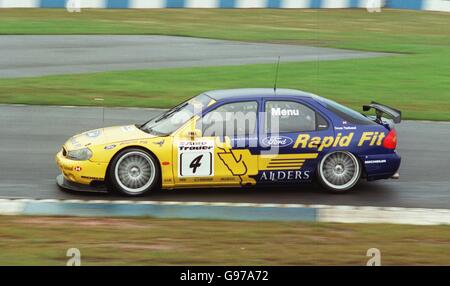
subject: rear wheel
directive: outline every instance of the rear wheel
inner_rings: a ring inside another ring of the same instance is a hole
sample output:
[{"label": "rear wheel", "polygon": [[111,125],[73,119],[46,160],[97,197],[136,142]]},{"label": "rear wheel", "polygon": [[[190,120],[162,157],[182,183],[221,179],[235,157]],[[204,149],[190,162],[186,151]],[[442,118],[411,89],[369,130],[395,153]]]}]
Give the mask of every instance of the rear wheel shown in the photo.
[{"label": "rear wheel", "polygon": [[152,190],[156,187],[160,174],[157,162],[152,155],[140,149],[127,149],[120,152],[114,159],[111,165],[109,177],[113,188],[120,193],[130,196],[140,196]]},{"label": "rear wheel", "polygon": [[344,192],[354,187],[359,181],[361,174],[361,168],[359,160],[352,153],[339,151],[330,153],[324,156],[319,165],[318,170],[318,176],[319,180],[324,187],[333,192]]}]

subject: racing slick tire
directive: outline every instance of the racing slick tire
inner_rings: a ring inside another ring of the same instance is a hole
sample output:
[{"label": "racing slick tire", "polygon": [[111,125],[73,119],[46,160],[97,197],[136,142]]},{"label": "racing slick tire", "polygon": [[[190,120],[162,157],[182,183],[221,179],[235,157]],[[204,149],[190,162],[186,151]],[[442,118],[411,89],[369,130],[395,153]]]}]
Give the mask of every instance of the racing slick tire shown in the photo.
[{"label": "racing slick tire", "polygon": [[327,154],[323,157],[318,166],[318,179],[322,186],[334,193],[343,193],[353,188],[358,182],[361,176],[362,170],[360,162],[352,153],[344,151],[335,151]]},{"label": "racing slick tire", "polygon": [[130,196],[141,196],[155,189],[157,186],[160,179],[160,171],[158,161],[150,154],[142,149],[134,148],[126,149],[118,153],[111,162],[111,166],[109,169],[109,183],[113,190],[123,195]]}]

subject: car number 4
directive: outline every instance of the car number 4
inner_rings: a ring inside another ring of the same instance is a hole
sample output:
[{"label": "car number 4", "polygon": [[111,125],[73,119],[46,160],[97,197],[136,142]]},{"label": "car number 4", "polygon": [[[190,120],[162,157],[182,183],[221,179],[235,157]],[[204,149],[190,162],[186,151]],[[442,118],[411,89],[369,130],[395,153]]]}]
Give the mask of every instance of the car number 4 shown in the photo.
[{"label": "car number 4", "polygon": [[214,176],[214,166],[213,159],[214,149],[203,149],[199,150],[194,148],[190,149],[183,148],[179,150],[179,169],[178,175],[181,177],[189,177],[210,176]]},{"label": "car number 4", "polygon": [[200,155],[193,159],[190,164],[189,167],[193,169],[192,172],[194,175],[196,172],[198,167],[199,168],[201,165],[201,159],[202,159],[204,155],[202,155],[204,154]]}]

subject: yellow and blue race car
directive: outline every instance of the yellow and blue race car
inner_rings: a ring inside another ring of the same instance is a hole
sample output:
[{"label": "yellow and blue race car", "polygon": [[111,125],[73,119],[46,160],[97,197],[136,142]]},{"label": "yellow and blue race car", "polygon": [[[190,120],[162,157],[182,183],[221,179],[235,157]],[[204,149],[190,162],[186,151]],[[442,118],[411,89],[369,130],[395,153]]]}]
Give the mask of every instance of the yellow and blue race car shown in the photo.
[{"label": "yellow and blue race car", "polygon": [[[70,138],[56,156],[56,162],[62,174],[56,178],[61,188],[80,191],[113,190],[125,195],[139,196],[158,188],[164,189],[210,187],[237,187],[284,183],[295,184],[317,180],[327,189],[337,193],[352,189],[362,177],[371,180],[397,178],[401,159],[396,151],[397,135],[392,125],[401,121],[401,112],[393,108],[374,102],[362,108],[367,111],[373,108],[377,116],[366,116],[325,98],[298,90],[282,89],[235,89],[205,92],[169,110],[142,124],[102,128],[86,132]],[[382,114],[387,114],[390,119],[386,119]]]}]

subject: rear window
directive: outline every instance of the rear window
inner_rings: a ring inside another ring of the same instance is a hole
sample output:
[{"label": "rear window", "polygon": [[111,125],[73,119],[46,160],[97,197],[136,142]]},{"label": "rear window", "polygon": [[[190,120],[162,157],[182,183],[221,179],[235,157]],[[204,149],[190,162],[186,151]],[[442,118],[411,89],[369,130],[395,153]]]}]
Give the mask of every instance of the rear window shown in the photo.
[{"label": "rear window", "polygon": [[330,100],[322,98],[319,100],[324,104],[325,108],[326,108],[349,123],[363,125],[372,125],[377,124],[362,114],[331,100]]}]

